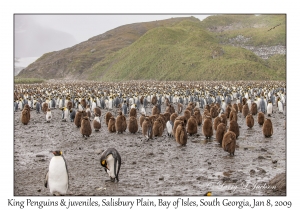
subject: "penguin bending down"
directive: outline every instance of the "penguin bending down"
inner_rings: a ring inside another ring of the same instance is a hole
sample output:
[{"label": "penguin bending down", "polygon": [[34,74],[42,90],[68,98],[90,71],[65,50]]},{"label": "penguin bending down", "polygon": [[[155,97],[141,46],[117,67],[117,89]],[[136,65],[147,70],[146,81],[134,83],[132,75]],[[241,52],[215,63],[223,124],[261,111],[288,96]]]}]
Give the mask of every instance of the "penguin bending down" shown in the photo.
[{"label": "penguin bending down", "polygon": [[100,161],[101,166],[103,166],[105,171],[109,175],[110,179],[111,180],[105,180],[108,181],[115,182],[116,179],[118,183],[119,182],[119,178],[118,177],[120,169],[121,163],[121,157],[119,153],[116,149],[112,148],[109,148],[106,150],[101,154]]},{"label": "penguin bending down", "polygon": [[49,169],[47,173],[45,178],[44,185],[47,188],[49,185],[50,193],[54,195],[54,194],[58,193],[61,195],[65,195],[67,192],[69,183],[69,179],[67,165],[61,151],[51,151],[54,155],[51,160],[49,165]]}]

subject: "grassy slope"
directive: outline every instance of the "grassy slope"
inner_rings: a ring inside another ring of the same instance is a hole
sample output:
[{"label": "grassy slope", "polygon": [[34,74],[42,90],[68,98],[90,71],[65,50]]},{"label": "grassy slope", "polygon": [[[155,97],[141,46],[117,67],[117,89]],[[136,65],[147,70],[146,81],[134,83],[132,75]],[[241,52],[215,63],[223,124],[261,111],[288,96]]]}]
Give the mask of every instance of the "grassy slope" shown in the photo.
[{"label": "grassy slope", "polygon": [[[236,37],[238,35],[242,35],[246,37],[251,37],[250,41],[246,44],[257,46],[264,45],[268,46],[281,45],[286,45],[286,15],[257,15],[259,16],[251,15],[223,15],[221,16],[210,16],[203,20],[201,24],[205,28],[210,28],[220,26],[230,26],[223,31],[218,34],[222,36],[221,41],[226,42],[230,38]],[[267,31],[274,27],[276,27],[269,31]]]},{"label": "grassy slope", "polygon": [[[183,80],[227,80],[252,79],[256,80],[263,79],[282,79],[277,72],[267,67],[267,63],[248,50],[231,46],[219,45],[216,37],[211,33],[203,29],[200,22],[185,20],[171,27],[161,27],[150,30],[133,44],[113,54],[94,66],[94,70],[90,78],[99,79],[108,81],[115,80],[115,81],[133,79]],[[212,50],[220,46],[225,53],[220,58],[212,59]]]}]

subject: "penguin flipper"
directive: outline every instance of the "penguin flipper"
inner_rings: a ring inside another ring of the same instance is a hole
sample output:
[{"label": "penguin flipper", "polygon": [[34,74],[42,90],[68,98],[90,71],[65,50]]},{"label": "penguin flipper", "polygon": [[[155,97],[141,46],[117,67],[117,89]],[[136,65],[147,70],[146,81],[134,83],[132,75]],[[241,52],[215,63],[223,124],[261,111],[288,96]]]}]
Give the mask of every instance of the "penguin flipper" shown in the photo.
[{"label": "penguin flipper", "polygon": [[44,184],[44,185],[46,189],[48,185],[48,177],[49,171],[48,171],[45,177]]}]

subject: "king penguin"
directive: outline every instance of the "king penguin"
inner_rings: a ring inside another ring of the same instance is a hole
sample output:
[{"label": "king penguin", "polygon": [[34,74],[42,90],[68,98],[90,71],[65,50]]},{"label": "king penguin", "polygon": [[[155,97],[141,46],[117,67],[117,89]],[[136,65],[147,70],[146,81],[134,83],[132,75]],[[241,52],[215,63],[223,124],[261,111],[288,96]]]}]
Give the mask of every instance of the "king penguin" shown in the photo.
[{"label": "king penguin", "polygon": [[121,162],[121,157],[119,153],[116,149],[112,148],[108,148],[101,154],[100,161],[101,166],[103,166],[105,170],[105,172],[107,172],[110,178],[110,180],[105,180],[108,181],[115,182],[115,180],[119,181],[118,175],[120,170]]},{"label": "king penguin", "polygon": [[67,192],[69,183],[69,179],[67,165],[61,151],[51,151],[54,155],[50,161],[48,173],[46,175],[44,185],[45,187],[49,186],[50,192],[50,193],[54,195],[58,193],[61,195],[65,195]]}]

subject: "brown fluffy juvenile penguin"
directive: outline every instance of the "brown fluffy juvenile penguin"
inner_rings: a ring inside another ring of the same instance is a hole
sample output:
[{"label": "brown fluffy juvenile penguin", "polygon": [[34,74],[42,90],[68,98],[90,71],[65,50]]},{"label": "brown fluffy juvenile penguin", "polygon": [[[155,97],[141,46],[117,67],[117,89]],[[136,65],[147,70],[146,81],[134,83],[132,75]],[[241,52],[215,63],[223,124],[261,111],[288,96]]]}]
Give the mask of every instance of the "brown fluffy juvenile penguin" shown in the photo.
[{"label": "brown fluffy juvenile penguin", "polygon": [[238,103],[238,111],[242,113],[243,107],[242,103]]},{"label": "brown fluffy juvenile penguin", "polygon": [[252,115],[253,114],[248,114],[246,118],[246,125],[250,128],[252,128],[254,125],[254,119]]},{"label": "brown fluffy juvenile penguin", "polygon": [[137,112],[136,108],[131,108],[129,113],[129,117],[133,117],[137,118]]},{"label": "brown fluffy juvenile penguin", "polygon": [[158,137],[162,136],[162,134],[164,130],[164,123],[162,119],[161,118],[157,118],[154,122],[152,130],[153,134],[154,137]]},{"label": "brown fluffy juvenile penguin", "polygon": [[107,112],[105,116],[105,121],[107,126],[108,126],[110,118],[114,116],[110,113],[112,112]]},{"label": "brown fluffy juvenile penguin", "polygon": [[114,133],[112,132],[116,132],[116,126],[115,128],[116,121],[114,117],[112,116],[111,116],[108,123],[108,128],[109,132]]},{"label": "brown fluffy juvenile penguin", "polygon": [[99,116],[95,116],[93,122],[93,127],[95,131],[99,131],[101,127],[101,123],[100,118]]},{"label": "brown fluffy juvenile penguin", "polygon": [[83,100],[82,98],[80,103],[85,110],[87,104],[85,99],[83,97]]},{"label": "brown fluffy juvenile penguin", "polygon": [[116,119],[116,127],[115,125],[117,133],[123,133],[126,129],[127,125],[125,116],[123,115],[122,111],[119,111],[119,114]]},{"label": "brown fluffy juvenile penguin", "polygon": [[70,111],[73,107],[72,101],[68,101],[67,106],[67,107]]},{"label": "brown fluffy juvenile penguin", "polygon": [[192,115],[187,122],[187,133],[190,135],[196,134],[197,133],[198,125],[196,118],[194,115]]},{"label": "brown fluffy juvenile penguin", "polygon": [[202,123],[202,116],[200,112],[201,111],[195,110],[194,113],[194,115],[197,121],[197,125],[200,126]]},{"label": "brown fluffy juvenile penguin", "polygon": [[30,122],[30,108],[28,104],[25,104],[23,109],[27,109],[28,111],[28,119]]},{"label": "brown fluffy juvenile penguin", "polygon": [[48,109],[48,103],[44,102],[42,106],[42,110],[46,115],[46,113]]},{"label": "brown fluffy juvenile penguin", "polygon": [[189,119],[191,116],[191,112],[189,110],[185,110],[184,113],[184,117],[185,115],[186,120],[190,120]]},{"label": "brown fluffy juvenile penguin", "polygon": [[234,110],[235,108],[236,113],[238,113],[238,106],[235,102],[233,105]]},{"label": "brown fluffy juvenile penguin", "polygon": [[136,117],[132,116],[129,118],[128,129],[130,133],[136,133],[138,130],[138,125]]},{"label": "brown fluffy juvenile penguin", "polygon": [[175,136],[176,142],[183,146],[184,145],[186,145],[187,141],[187,133],[185,127],[184,122],[182,122],[177,126]]},{"label": "brown fluffy juvenile penguin", "polygon": [[263,132],[263,135],[266,137],[271,137],[273,134],[273,128],[272,123],[270,119],[266,118],[264,123],[263,124],[263,130],[262,128]]},{"label": "brown fluffy juvenile penguin", "polygon": [[26,108],[25,107],[22,111],[21,116],[21,122],[25,125],[27,125],[30,119],[30,111]]},{"label": "brown fluffy juvenile penguin", "polygon": [[177,113],[180,114],[183,110],[183,105],[180,103],[178,103],[177,106]]},{"label": "brown fluffy juvenile penguin", "polygon": [[258,123],[259,125],[263,125],[263,124],[265,120],[265,118],[264,113],[260,112],[258,114],[257,121],[258,119]]},{"label": "brown fluffy juvenile penguin", "polygon": [[82,112],[83,111],[77,111],[75,116],[74,123],[77,127],[80,127],[81,126]]},{"label": "brown fluffy juvenile penguin", "polygon": [[174,123],[176,118],[179,116],[178,115],[177,113],[173,113],[172,115],[171,113],[170,120],[171,121]]},{"label": "brown fluffy juvenile penguin", "polygon": [[251,113],[252,115],[256,115],[257,113],[257,104],[256,103],[252,103],[251,106]]},{"label": "brown fluffy juvenile penguin", "polygon": [[[163,115],[166,121],[169,121],[170,119],[171,114],[167,112],[166,111]],[[175,114],[174,112],[173,114]]]},{"label": "brown fluffy juvenile penguin", "polygon": [[234,157],[234,155],[236,144],[236,137],[235,133],[231,131],[227,131],[224,135],[222,142],[222,147],[224,150],[225,151],[229,152],[229,153],[231,157],[231,153]]},{"label": "brown fluffy juvenile penguin", "polygon": [[235,120],[231,120],[233,121],[230,121],[229,127],[229,131],[231,131],[235,133],[236,136],[236,140],[238,138],[239,134],[239,128],[238,124]]},{"label": "brown fluffy juvenile penguin", "polygon": [[88,117],[89,116],[84,116],[82,119],[81,124],[80,131],[83,137],[89,137],[91,135],[92,131],[90,121]]},{"label": "brown fluffy juvenile penguin", "polygon": [[245,118],[249,113],[249,108],[247,103],[246,102],[244,106],[243,104],[242,113],[242,114]]},{"label": "brown fluffy juvenile penguin", "polygon": [[210,115],[213,117],[211,118],[216,118],[218,116],[217,107],[215,106],[211,106],[210,111]]},{"label": "brown fluffy juvenile penguin", "polygon": [[226,125],[223,123],[219,123],[216,130],[216,139],[218,142],[219,143],[222,145],[222,143],[223,137],[226,132]]},{"label": "brown fluffy juvenile penguin", "polygon": [[226,108],[225,113],[227,114],[227,118],[229,118],[231,110],[232,109],[231,104],[228,104]]},{"label": "brown fluffy juvenile penguin", "polygon": [[94,112],[94,116],[99,116],[100,118],[101,114],[101,111],[99,107],[95,107],[93,111]]},{"label": "brown fluffy juvenile penguin", "polygon": [[157,99],[156,95],[154,95],[151,100],[152,105],[158,104],[157,103]]},{"label": "brown fluffy juvenile penguin", "polygon": [[213,130],[212,119],[210,115],[207,116],[206,114],[206,118],[203,123],[202,131],[203,135],[207,138],[205,139],[210,138],[213,136]]},{"label": "brown fluffy juvenile penguin", "polygon": [[157,106],[155,104],[152,109],[152,115],[154,115],[159,114],[159,110]]},{"label": "brown fluffy juvenile penguin", "polygon": [[141,114],[139,120],[140,127],[142,127],[143,122],[145,118],[145,115],[143,114]]},{"label": "brown fluffy juvenile penguin", "polygon": [[85,110],[89,119],[91,118],[91,114],[90,107],[88,104],[86,109],[87,110]]},{"label": "brown fluffy juvenile penguin", "polygon": [[152,139],[152,124],[149,118],[150,117],[145,117],[145,118],[142,125],[142,130],[143,136],[145,136],[147,140]]},{"label": "brown fluffy juvenile penguin", "polygon": [[213,125],[215,132],[217,130],[217,126],[221,123],[222,123],[222,118],[219,116],[215,118],[214,121]]},{"label": "brown fluffy juvenile penguin", "polygon": [[238,119],[236,110],[233,108],[232,107],[229,117],[229,121],[233,120],[237,121]]},{"label": "brown fluffy juvenile penguin", "polygon": [[224,113],[219,116],[222,118],[222,123],[224,123],[227,127],[227,115]]}]

